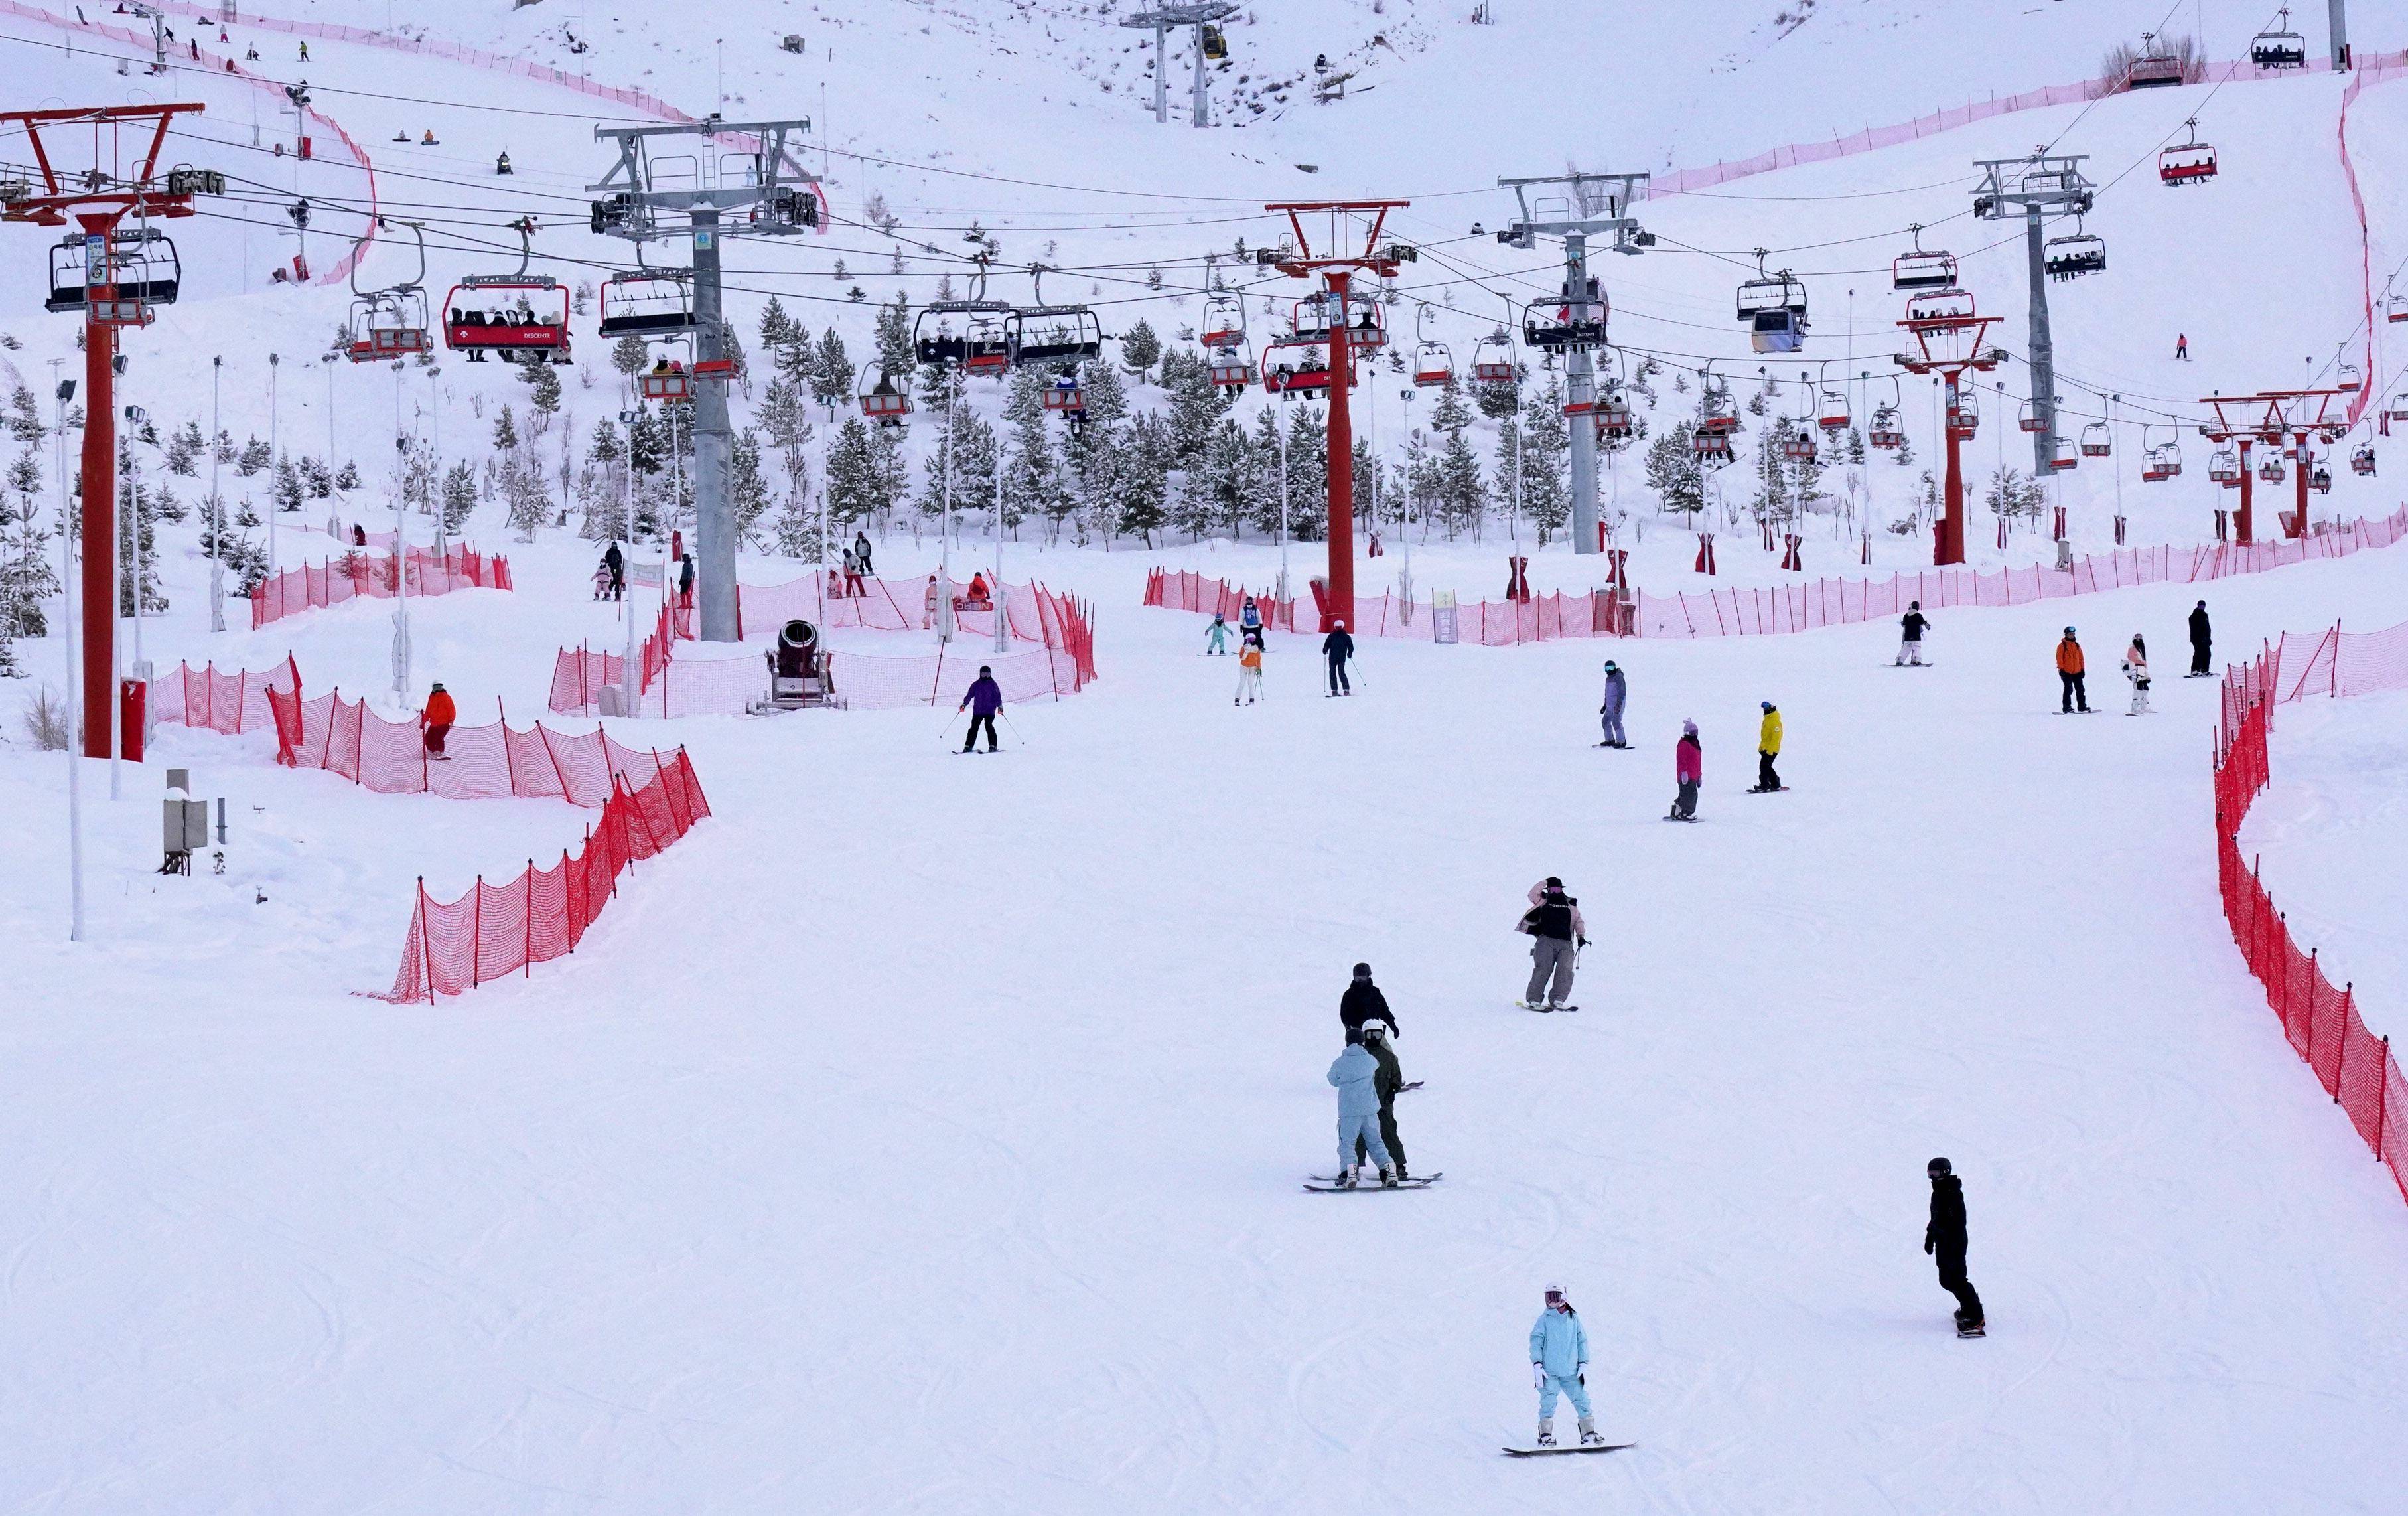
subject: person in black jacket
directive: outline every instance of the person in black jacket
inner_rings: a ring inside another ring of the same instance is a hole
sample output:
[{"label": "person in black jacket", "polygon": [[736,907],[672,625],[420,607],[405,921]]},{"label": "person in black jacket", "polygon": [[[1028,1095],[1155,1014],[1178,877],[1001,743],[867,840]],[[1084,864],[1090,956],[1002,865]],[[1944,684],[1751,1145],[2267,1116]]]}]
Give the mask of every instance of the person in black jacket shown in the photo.
[{"label": "person in black jacket", "polygon": [[1327,663],[1328,693],[1332,695],[1351,695],[1351,685],[1346,667],[1347,660],[1351,657],[1354,645],[1342,619],[1332,622],[1333,629],[1325,638],[1323,648]]},{"label": "person in black jacket", "polygon": [[[1381,1137],[1392,1158],[1394,1177],[1400,1181],[1410,1178],[1405,1153],[1395,1122],[1394,1101],[1403,1085],[1400,1064],[1390,1046],[1385,1024],[1375,1016],[1362,1027],[1362,1045],[1379,1065],[1373,1083],[1380,1101],[1379,1119]],[[1369,1159],[1367,1140],[1357,1135],[1355,1162],[1358,1167]]]},{"label": "person in black jacket", "polygon": [[1369,964],[1358,961],[1354,967],[1351,983],[1341,997],[1340,1017],[1346,1031],[1358,1033],[1367,1020],[1380,1020],[1386,1024],[1391,1037],[1399,1034],[1399,1029],[1382,991],[1373,984]]},{"label": "person in black jacket", "polygon": [[2202,599],[2188,615],[2188,632],[2192,655],[2189,677],[2209,676],[2212,642],[2211,623]]},{"label": "person in black jacket", "polygon": [[1924,1246],[1925,1251],[1935,1259],[1941,1285],[1954,1294],[1959,1304],[1955,1319],[1960,1332],[1979,1331],[1986,1324],[1983,1305],[1967,1276],[1966,1259],[1968,1244],[1967,1218],[1961,1181],[1954,1175],[1949,1159],[1935,1156],[1926,1169],[1932,1185],[1929,1217]]}]

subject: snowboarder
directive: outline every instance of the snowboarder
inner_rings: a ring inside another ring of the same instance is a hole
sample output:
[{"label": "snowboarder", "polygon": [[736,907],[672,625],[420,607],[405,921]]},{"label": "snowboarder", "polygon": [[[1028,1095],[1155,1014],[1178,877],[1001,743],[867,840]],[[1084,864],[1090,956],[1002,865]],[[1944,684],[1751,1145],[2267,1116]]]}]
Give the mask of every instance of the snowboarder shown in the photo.
[{"label": "snowboarder", "polygon": [[609,598],[615,601],[623,599],[625,586],[624,570],[624,556],[619,544],[614,539],[608,547],[602,560],[608,574],[607,591]]},{"label": "snowboarder", "polygon": [[2177,342],[2174,356],[2179,361],[2189,361],[2186,334],[2178,333]]},{"label": "snowboarder", "polygon": [[1782,716],[1771,701],[1760,701],[1762,715],[1759,733],[1759,772],[1757,784],[1750,792],[1756,793],[1776,791],[1783,788],[1775,768],[1775,760],[1781,752],[1783,734]]},{"label": "snowboarder", "polygon": [[1896,661],[1896,666],[1923,666],[1921,652],[1923,636],[1929,625],[1928,619],[1920,612],[1918,600],[1910,602],[1909,612],[1901,618],[1901,642]]},{"label": "snowboarder", "polygon": [[1401,1033],[1382,991],[1373,984],[1370,967],[1366,961],[1354,965],[1350,985],[1341,997],[1341,1022],[1348,1032],[1357,1032],[1369,1021],[1384,1021],[1391,1038]]},{"label": "snowboarder", "polygon": [[696,576],[694,557],[690,552],[681,554],[678,587],[681,608],[691,609],[693,605],[693,594]]},{"label": "snowboarder", "polygon": [[1693,719],[1684,719],[1683,735],[1676,745],[1676,776],[1678,790],[1670,818],[1684,821],[1695,821],[1702,774],[1701,745],[1698,728]]},{"label": "snowboarder", "polygon": [[1954,1176],[1949,1159],[1935,1156],[1926,1167],[1933,1188],[1924,1249],[1936,1262],[1941,1285],[1956,1298],[1959,1307],[1954,1315],[1960,1336],[1981,1336],[1986,1326],[1983,1303],[1967,1277],[1966,1259],[1968,1244],[1967,1218],[1961,1180]]},{"label": "snowboarder", "polygon": [[2086,660],[2073,626],[2067,626],[2056,654],[2056,664],[2061,682],[2061,714],[2088,711],[2085,683]]},{"label": "snowboarder", "polygon": [[859,563],[861,571],[865,574],[874,574],[871,545],[864,530],[857,529],[853,550]]},{"label": "snowboarder", "polygon": [[436,681],[421,715],[424,750],[430,759],[448,760],[445,746],[447,734],[456,721],[456,705],[441,683]]},{"label": "snowboarder", "polygon": [[1254,703],[1259,701],[1264,654],[1259,644],[1248,642],[1240,654],[1240,675],[1237,693],[1232,703]]},{"label": "snowboarder", "polygon": [[1540,1394],[1540,1418],[1536,1441],[1541,1448],[1555,1446],[1553,1421],[1559,1395],[1569,1395],[1576,1411],[1579,1438],[1584,1444],[1602,1441],[1593,1425],[1591,1403],[1584,1387],[1584,1368],[1590,1353],[1585,1330],[1559,1283],[1546,1287],[1544,1307],[1529,1335],[1529,1350],[1534,1385]]},{"label": "snowboarder", "polygon": [[2124,657],[2122,669],[2132,685],[2132,703],[2127,715],[2141,715],[2150,714],[2148,696],[2150,682],[2143,634],[2136,632]]},{"label": "snowboarder", "polygon": [[1344,620],[1339,619],[1332,622],[1333,629],[1325,637],[1323,648],[1327,663],[1328,695],[1351,695],[1351,683],[1347,672],[1346,664],[1354,650],[1354,642],[1346,630]]},{"label": "snowboarder", "polygon": [[302,63],[309,62],[309,55],[307,41],[302,39],[299,43],[299,51],[298,61]]},{"label": "snowboarder", "polygon": [[[1403,1086],[1400,1064],[1389,1045],[1384,1024],[1375,1020],[1365,1023],[1361,1032],[1363,1047],[1379,1066],[1374,1076],[1374,1088],[1379,1099],[1379,1135],[1391,1156],[1395,1177],[1400,1183],[1410,1179],[1405,1152],[1397,1129],[1394,1115],[1394,1100]],[[1354,1149],[1358,1167],[1366,1159],[1369,1145],[1364,1137],[1358,1136]]]},{"label": "snowboarder", "polygon": [[996,752],[998,745],[995,719],[1004,701],[1000,687],[992,676],[991,665],[982,665],[977,678],[968,688],[957,711],[969,710],[972,716],[962,753],[971,752],[982,724],[986,732],[989,753]]},{"label": "snowboarder", "polygon": [[2188,677],[2207,677],[2210,673],[2212,629],[2204,600],[2200,599],[2188,615],[2187,624],[2192,657]]},{"label": "snowboarder", "polygon": [[982,571],[974,571],[972,579],[968,586],[967,600],[969,609],[983,610],[991,608],[991,593]]},{"label": "snowboarder", "polygon": [[1624,729],[1623,718],[1627,701],[1627,684],[1625,676],[1615,661],[1609,659],[1604,664],[1605,684],[1600,710],[1604,740],[1601,745],[1620,749],[1629,747]]},{"label": "snowboarder", "polygon": [[498,154],[494,173],[503,176],[512,175],[513,171],[508,152],[504,151]]},{"label": "snowboarder", "polygon": [[1375,1085],[1379,1065],[1364,1048],[1362,1032],[1350,1028],[1346,1033],[1346,1046],[1326,1073],[1326,1079],[1339,1092],[1338,1141],[1340,1171],[1337,1182],[1342,1188],[1354,1188],[1357,1181],[1356,1141],[1361,1140],[1377,1167],[1383,1188],[1396,1188],[1398,1182],[1392,1169],[1392,1155],[1386,1148],[1377,1120],[1381,1105]]},{"label": "snowboarder", "polygon": [[1214,657],[1226,656],[1226,624],[1223,615],[1216,613],[1208,629],[1208,646],[1206,656]]},{"label": "snowboarder", "polygon": [[433,146],[439,145],[438,140],[430,127],[424,129],[420,141],[420,145]]},{"label": "snowboarder", "polygon": [[1551,875],[1530,888],[1527,895],[1529,906],[1514,929],[1534,938],[1531,953],[1533,968],[1524,999],[1516,1003],[1521,1008],[1552,1012],[1570,1009],[1569,1000],[1577,965],[1578,949],[1586,945],[1584,923],[1574,899],[1567,894],[1560,878]]}]

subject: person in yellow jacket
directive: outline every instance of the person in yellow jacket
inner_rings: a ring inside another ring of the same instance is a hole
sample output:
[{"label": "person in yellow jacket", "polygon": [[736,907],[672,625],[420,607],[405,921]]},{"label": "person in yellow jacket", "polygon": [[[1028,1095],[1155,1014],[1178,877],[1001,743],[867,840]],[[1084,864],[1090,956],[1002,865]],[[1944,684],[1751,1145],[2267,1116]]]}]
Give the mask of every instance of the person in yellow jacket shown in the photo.
[{"label": "person in yellow jacket", "polygon": [[1772,701],[1761,701],[1762,717],[1758,744],[1759,773],[1757,785],[1750,791],[1757,793],[1777,791],[1784,788],[1775,769],[1775,760],[1781,750],[1783,736],[1782,717]]}]

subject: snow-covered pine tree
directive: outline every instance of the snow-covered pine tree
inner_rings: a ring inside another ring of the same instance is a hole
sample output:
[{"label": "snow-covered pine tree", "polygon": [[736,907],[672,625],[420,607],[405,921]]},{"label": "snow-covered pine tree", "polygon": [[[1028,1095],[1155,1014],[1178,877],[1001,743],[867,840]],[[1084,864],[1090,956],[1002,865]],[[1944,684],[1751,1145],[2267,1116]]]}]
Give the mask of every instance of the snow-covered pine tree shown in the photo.
[{"label": "snow-covered pine tree", "polygon": [[1488,505],[1488,487],[1478,458],[1461,428],[1447,431],[1438,460],[1437,503],[1450,541],[1466,529],[1480,539]]},{"label": "snow-covered pine tree", "polygon": [[893,301],[879,308],[873,329],[873,340],[881,368],[899,384],[911,373],[916,362],[910,310],[908,295],[898,289]]},{"label": "snow-covered pine tree", "polygon": [[1121,339],[1122,360],[1131,376],[1144,383],[1153,367],[1162,356],[1163,345],[1159,337],[1148,321],[1140,317]]},{"label": "snow-covered pine tree", "polygon": [[1646,483],[1657,493],[1661,511],[1694,516],[1705,506],[1705,475],[1694,450],[1695,425],[1684,418],[1657,437],[1647,450]]},{"label": "snow-covered pine tree", "polygon": [[732,440],[729,455],[727,490],[737,540],[740,542],[755,541],[755,529],[771,503],[770,488],[763,465],[763,441],[756,427],[748,426],[739,430]]},{"label": "snow-covered pine tree", "polygon": [[1570,521],[1569,432],[1563,411],[1563,391],[1552,373],[1537,399],[1524,410],[1521,484],[1521,512],[1538,529],[1541,548]]},{"label": "snow-covered pine tree", "polygon": [[857,367],[851,359],[840,333],[832,325],[823,333],[814,348],[809,381],[810,396],[827,410],[831,421],[837,409],[846,404],[853,396],[857,376]]}]

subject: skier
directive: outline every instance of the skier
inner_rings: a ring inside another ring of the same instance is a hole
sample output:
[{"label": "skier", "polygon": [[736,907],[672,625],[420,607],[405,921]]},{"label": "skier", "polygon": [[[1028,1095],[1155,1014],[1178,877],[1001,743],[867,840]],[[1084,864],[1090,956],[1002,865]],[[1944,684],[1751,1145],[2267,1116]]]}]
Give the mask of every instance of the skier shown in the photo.
[{"label": "skier", "polygon": [[1670,819],[1694,823],[1702,776],[1701,745],[1698,728],[1693,719],[1684,719],[1683,735],[1676,745],[1676,774],[1678,792],[1670,816]]},{"label": "skier", "polygon": [[624,556],[619,544],[614,538],[603,556],[603,563],[609,574],[608,596],[614,601],[623,599],[625,586],[624,572]]},{"label": "skier", "polygon": [[1258,702],[1260,696],[1264,652],[1258,643],[1247,642],[1240,654],[1240,675],[1237,694],[1233,699],[1233,704]]},{"label": "skier", "polygon": [[508,152],[504,151],[498,154],[494,173],[501,176],[512,175],[513,171]]},{"label": "skier", "polygon": [[429,759],[449,760],[444,746],[448,733],[456,720],[456,705],[440,682],[435,682],[421,715],[424,750]]},{"label": "skier", "polygon": [[2192,657],[2188,677],[2205,677],[2210,675],[2212,639],[2211,624],[2204,600],[2200,599],[2189,614],[2187,624]]},{"label": "skier", "polygon": [[1783,788],[1774,763],[1782,749],[1783,724],[1780,713],[1771,701],[1760,701],[1763,715],[1759,733],[1759,779],[1752,793],[1772,792]]},{"label": "skier", "polygon": [[1259,643],[1263,628],[1261,613],[1253,596],[1246,596],[1241,606],[1240,625],[1242,637],[1250,636]]},{"label": "skier", "polygon": [[1954,1315],[1960,1336],[1984,1336],[1986,1321],[1982,1302],[1967,1277],[1966,1259],[1968,1244],[1967,1218],[1961,1180],[1954,1176],[1949,1159],[1935,1156],[1926,1167],[1933,1187],[1924,1250],[1935,1259],[1941,1285],[1957,1298],[1958,1307]]},{"label": "skier", "polygon": [[1391,1038],[1401,1032],[1382,991],[1372,983],[1371,969],[1366,961],[1354,965],[1350,985],[1341,997],[1341,1022],[1349,1032],[1358,1032],[1367,1021],[1385,1022]]},{"label": "skier", "polygon": [[1530,1332],[1529,1346],[1534,1385],[1541,1396],[1537,1444],[1541,1447],[1555,1447],[1553,1420],[1559,1394],[1570,1396],[1576,1412],[1579,1437],[1583,1444],[1602,1441],[1593,1425],[1591,1403],[1584,1387],[1584,1367],[1590,1353],[1585,1331],[1559,1283],[1546,1287],[1544,1307]]},{"label": "skier", "polygon": [[1604,665],[1605,684],[1600,710],[1604,739],[1600,745],[1620,749],[1629,747],[1624,729],[1623,717],[1627,700],[1627,685],[1625,676],[1614,660],[1608,659]]},{"label": "skier", "polygon": [[1552,1012],[1570,1009],[1569,999],[1577,965],[1578,949],[1586,945],[1584,923],[1575,900],[1567,894],[1560,878],[1552,875],[1531,888],[1527,895],[1530,907],[1522,917],[1515,930],[1534,938],[1531,953],[1533,968],[1524,998],[1516,1003],[1521,1008]]},{"label": "skier", "polygon": [[[1378,1066],[1374,1078],[1374,1088],[1379,1099],[1379,1135],[1391,1156],[1395,1178],[1400,1182],[1410,1179],[1405,1152],[1395,1124],[1394,1101],[1403,1085],[1400,1064],[1388,1043],[1385,1025],[1376,1020],[1366,1023],[1361,1032],[1363,1047]],[[1358,1135],[1354,1150],[1357,1166],[1365,1161],[1369,1148],[1365,1138]]]},{"label": "skier", "polygon": [[1896,666],[1923,666],[1921,652],[1923,635],[1930,622],[1919,610],[1919,601],[1910,601],[1909,612],[1901,618],[1901,644],[1895,662]]},{"label": "skier", "polygon": [[1395,1189],[1398,1181],[1392,1170],[1392,1157],[1385,1146],[1377,1119],[1381,1105],[1375,1085],[1379,1065],[1363,1047],[1363,1032],[1350,1028],[1346,1033],[1346,1046],[1326,1073],[1326,1080],[1339,1090],[1339,1186],[1354,1189],[1358,1178],[1354,1148],[1359,1138],[1377,1167],[1382,1187]]},{"label": "skier", "polygon": [[866,543],[858,541],[847,555],[845,573],[845,598],[862,598],[867,595],[862,577],[869,571],[869,562]]},{"label": "skier", "polygon": [[1208,646],[1206,656],[1214,657],[1226,656],[1226,638],[1227,628],[1224,616],[1216,612],[1208,629]]},{"label": "skier", "polygon": [[831,575],[829,587],[831,598],[839,599],[847,598],[847,584],[857,572],[857,562],[851,547],[844,547],[840,554],[840,570],[836,573]]},{"label": "skier", "polygon": [[2057,647],[2056,661],[2061,681],[2061,714],[2088,711],[2085,683],[2086,659],[2077,640],[2075,627],[2066,626],[2062,641]]},{"label": "skier", "polygon": [[306,39],[299,42],[299,62],[306,63],[309,61],[308,50]]},{"label": "skier", "polygon": [[857,529],[853,549],[863,574],[874,574],[871,546],[865,530]]},{"label": "skier", "polygon": [[2177,342],[2174,356],[2179,361],[2189,361],[2186,334],[2178,333]]},{"label": "skier", "polygon": [[968,688],[957,711],[969,710],[972,716],[962,753],[969,753],[972,749],[982,724],[989,743],[988,753],[995,753],[998,746],[995,719],[1004,701],[1000,688],[992,676],[991,666],[982,665],[977,678]]},{"label": "skier", "polygon": [[678,582],[678,590],[681,608],[691,609],[693,605],[693,595],[695,580],[695,567],[692,553],[681,554]]},{"label": "skier", "polygon": [[2132,703],[2127,715],[2143,715],[2149,714],[2148,693],[2150,683],[2143,639],[2140,633],[2136,632],[2124,657],[2122,669],[2132,685]]},{"label": "skier", "polygon": [[1323,648],[1327,663],[1328,695],[1351,695],[1351,685],[1345,666],[1354,650],[1354,641],[1347,632],[1342,618],[1332,622],[1333,629],[1325,637]]}]

